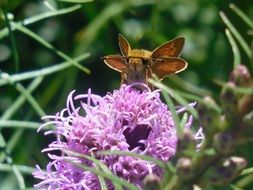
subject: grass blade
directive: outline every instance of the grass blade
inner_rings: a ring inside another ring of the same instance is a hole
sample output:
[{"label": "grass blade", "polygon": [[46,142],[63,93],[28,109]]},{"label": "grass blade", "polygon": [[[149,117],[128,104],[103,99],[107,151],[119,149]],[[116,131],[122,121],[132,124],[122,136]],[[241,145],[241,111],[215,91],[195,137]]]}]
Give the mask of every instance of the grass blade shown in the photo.
[{"label": "grass blade", "polygon": [[37,130],[40,125],[42,125],[42,123],[34,122],[27,121],[13,120],[0,120],[0,127],[3,128],[3,127],[6,128],[18,128],[29,129],[33,129]]},{"label": "grass blade", "polygon": [[249,167],[251,168],[244,169],[241,174],[242,175],[246,175],[253,174],[253,167]]},{"label": "grass blade", "polygon": [[180,87],[180,89],[184,89],[185,91],[189,92],[194,95],[203,96],[201,97],[209,95],[210,97],[212,94],[212,92],[208,90],[200,88],[201,87],[198,87],[191,83],[185,80],[184,80],[177,75],[171,75],[169,78],[169,80],[176,84],[176,85]]},{"label": "grass blade", "polygon": [[12,135],[10,139],[9,138],[6,146],[6,149],[8,149],[9,153],[12,153],[14,148],[17,144],[18,142],[21,138],[24,131],[24,129],[20,128],[17,130],[16,129],[13,135]]},{"label": "grass blade", "polygon": [[222,113],[222,109],[217,105],[211,105],[207,104],[204,100],[203,102],[203,98],[199,97],[198,97],[195,95],[193,95],[189,93],[184,92],[174,89],[174,92],[178,93],[179,95],[180,93],[180,96],[186,99],[192,100],[205,105],[219,113]]},{"label": "grass blade", "polygon": [[[15,102],[11,103],[13,104],[9,106],[5,111],[0,118],[0,120],[6,120],[10,118],[18,109],[22,106],[26,99],[24,95],[22,93],[15,101]],[[28,93],[32,93],[39,85],[42,82],[43,78],[43,77],[38,77],[34,79],[30,85],[29,85],[27,89]]]},{"label": "grass blade", "polygon": [[232,88],[228,86],[228,83],[222,81],[217,79],[216,79],[212,81],[214,82],[214,83],[224,88],[228,87],[236,93],[239,93],[245,95],[252,95],[253,93],[253,88],[251,87],[238,87],[236,86]]},{"label": "grass blade", "polygon": [[[108,190],[107,187],[105,179],[101,176],[98,176],[98,179],[100,184],[101,190]],[[94,163],[95,167],[95,168],[98,172],[102,171],[98,163]],[[91,153],[92,158],[95,159],[97,158],[95,158],[93,153]]]},{"label": "grass blade", "polygon": [[172,97],[181,105],[185,106],[186,110],[187,110],[196,118],[198,118],[198,114],[196,110],[190,106],[189,107],[189,102],[186,101],[180,93],[177,93],[180,91],[170,89],[170,88],[163,84],[159,81],[150,80],[150,82],[156,86],[157,87],[163,90],[167,93],[171,95],[171,97]]},{"label": "grass blade", "polygon": [[58,1],[72,3],[84,3],[93,2],[93,0],[56,0]]},{"label": "grass blade", "polygon": [[243,11],[240,10],[237,6],[232,3],[228,5],[230,6],[229,7],[243,20],[249,27],[253,29],[253,23],[251,19],[245,14],[244,15]]},{"label": "grass blade", "polygon": [[65,60],[68,61],[78,68],[84,72],[88,74],[90,73],[89,69],[86,68],[79,64],[79,63],[68,56],[61,51],[52,46],[52,45],[35,33],[27,28],[19,24],[14,23],[16,22],[11,22],[11,25],[17,28],[17,30],[18,30],[29,36],[40,43],[41,44]]},{"label": "grass blade", "polygon": [[18,183],[20,189],[24,189],[25,188],[25,184],[24,179],[21,173],[16,166],[16,165],[13,164],[12,166],[12,170],[17,179]]},{"label": "grass blade", "polygon": [[[22,165],[15,165],[17,169],[21,172],[25,174],[32,174],[35,170],[34,168]],[[0,171],[3,171],[8,172],[12,171],[11,165],[4,163],[0,163]]]},{"label": "grass blade", "polygon": [[[81,8],[81,6],[79,5],[76,5],[66,8],[54,11],[50,11],[34,16],[30,18],[25,19],[22,21],[17,23],[17,24],[21,24],[25,26],[31,24],[32,24],[41,20],[55,16],[56,16],[72,12]],[[9,31],[8,32],[8,27],[7,29],[6,27],[1,30],[0,31],[0,40],[8,35]],[[11,27],[12,31],[16,30],[16,28],[15,27]]]},{"label": "grass blade", "polygon": [[123,151],[118,151],[115,150],[111,151],[99,151],[95,154],[98,155],[116,155],[125,156],[129,156],[137,158],[151,162],[155,163],[158,166],[162,168],[166,167],[165,166],[165,163],[163,161],[159,160],[147,155],[139,154],[133,152]]},{"label": "grass blade", "polygon": [[[18,74],[10,75],[9,78],[12,82],[16,82],[33,78],[37,77],[42,76],[48,75],[62,70],[67,68],[68,67],[72,66],[72,65],[71,61],[67,61],[53,66],[37,70],[33,71],[26,72]],[[88,58],[90,54],[89,53],[85,53],[85,54],[79,56],[73,59],[74,60],[77,62],[82,60]],[[8,84],[8,82],[4,77],[4,75],[7,73],[2,73],[0,76],[1,76],[0,81],[0,86],[2,86],[6,84]]]},{"label": "grass blade", "polygon": [[163,85],[157,78],[156,76],[155,79],[156,80],[150,79],[149,78],[149,82],[155,86],[162,90],[162,95],[163,95],[166,102],[169,108],[170,113],[171,111],[172,117],[173,119],[176,127],[179,134],[179,135],[182,134],[182,129],[180,125],[180,120],[178,115],[177,115],[175,106],[170,96],[172,94],[170,90]]},{"label": "grass blade", "polygon": [[18,54],[17,45],[14,35],[13,30],[12,32],[10,22],[8,16],[8,15],[5,10],[3,10],[4,18],[7,26],[8,32],[10,39],[10,41],[12,52],[14,63],[15,71],[18,72],[19,70],[19,59]]},{"label": "grass blade", "polygon": [[[140,189],[136,187],[136,186],[129,182],[117,176],[112,174],[111,172],[109,173],[98,171],[96,169],[86,166],[83,164],[79,164],[71,162],[71,159],[64,159],[68,162],[69,162],[86,171],[89,171],[97,175],[110,180],[118,184],[126,187],[127,189],[132,190],[140,190]],[[94,162],[96,164],[104,167],[108,167],[105,165],[100,161],[90,156],[89,156],[75,152],[68,150],[63,150],[67,155],[71,155],[71,156],[84,158]]]},{"label": "grass blade", "polygon": [[8,74],[5,74],[4,76],[5,80],[7,80],[9,84],[13,85],[17,91],[24,95],[28,101],[38,114],[41,117],[45,115],[45,113],[38,103],[34,98],[29,92],[28,90],[24,88],[22,84],[18,83],[14,83],[11,79]]},{"label": "grass blade", "polygon": [[233,25],[226,16],[223,12],[220,12],[220,15],[223,21],[228,28],[235,37],[245,52],[247,56],[248,56],[250,60],[251,58],[251,50],[247,43],[246,42],[242,37],[235,27]]},{"label": "grass blade", "polygon": [[241,64],[241,58],[240,54],[239,49],[233,37],[228,29],[226,29],[225,32],[232,48],[232,50],[234,58],[233,68],[235,69],[237,66]]}]

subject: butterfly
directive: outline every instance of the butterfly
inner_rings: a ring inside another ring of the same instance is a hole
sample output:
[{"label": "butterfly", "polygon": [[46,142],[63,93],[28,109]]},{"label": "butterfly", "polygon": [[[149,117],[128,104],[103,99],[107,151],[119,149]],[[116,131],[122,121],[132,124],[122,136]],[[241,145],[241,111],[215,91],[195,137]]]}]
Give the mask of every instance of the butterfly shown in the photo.
[{"label": "butterfly", "polygon": [[182,71],[187,68],[187,62],[183,59],[179,57],[184,45],[185,40],[182,36],[171,40],[163,44],[152,51],[150,51],[143,49],[132,49],[130,45],[123,35],[119,33],[118,38],[121,55],[110,55],[102,57],[103,61],[111,68],[121,73],[121,84],[131,84],[137,82],[144,83],[148,85],[148,79],[154,74],[161,80],[168,75],[173,73],[177,73]]}]

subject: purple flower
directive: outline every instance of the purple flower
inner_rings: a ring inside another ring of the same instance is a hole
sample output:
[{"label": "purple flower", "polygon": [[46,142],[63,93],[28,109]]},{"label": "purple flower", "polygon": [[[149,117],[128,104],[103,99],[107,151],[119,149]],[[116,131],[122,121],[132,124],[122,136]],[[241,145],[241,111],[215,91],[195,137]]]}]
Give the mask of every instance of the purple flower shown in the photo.
[{"label": "purple flower", "polygon": [[[176,130],[171,114],[168,110],[167,106],[160,100],[160,95],[158,90],[151,92],[147,86],[140,84],[145,90],[140,91],[135,89],[135,84],[128,86],[123,85],[120,89],[103,97],[92,94],[89,89],[88,94],[73,96],[74,91],[70,93],[67,102],[67,108],[63,110],[55,116],[47,116],[43,118],[52,120],[39,127],[40,129],[47,125],[54,125],[55,129],[44,133],[47,134],[56,134],[57,140],[53,142],[44,150],[52,160],[47,166],[46,171],[42,171],[37,165],[37,170],[33,175],[42,181],[34,186],[35,188],[42,189],[84,190],[89,189],[96,190],[100,190],[100,185],[97,176],[76,166],[73,163],[83,164],[90,167],[95,167],[94,163],[83,158],[74,157],[61,150],[71,150],[86,155],[90,155],[99,151],[106,150],[112,151],[116,150],[133,152],[139,154],[144,154],[163,161],[167,161],[175,154],[177,141]],[[117,156],[101,156],[96,158],[105,164],[116,175],[134,184],[139,187],[143,187],[142,181],[145,175],[153,173],[161,177],[162,173],[160,168],[153,163],[133,157],[127,156]],[[191,116],[185,127],[191,126],[192,118]],[[109,183],[109,189],[113,189],[113,185]],[[200,138],[202,134],[201,131],[196,138]],[[180,109],[179,113],[186,110]]]}]

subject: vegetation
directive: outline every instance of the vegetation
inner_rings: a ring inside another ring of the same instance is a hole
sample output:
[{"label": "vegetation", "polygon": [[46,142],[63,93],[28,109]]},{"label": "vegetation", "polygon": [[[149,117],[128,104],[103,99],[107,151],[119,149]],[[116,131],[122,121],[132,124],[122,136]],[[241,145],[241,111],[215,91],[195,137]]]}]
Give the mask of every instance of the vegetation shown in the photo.
[{"label": "vegetation", "polygon": [[[159,179],[157,184],[156,178],[148,179],[145,183],[160,186],[165,189],[181,189],[190,187],[208,189],[253,189],[252,167],[253,163],[252,149],[253,85],[252,77],[253,71],[252,39],[253,29],[253,6],[250,0],[246,0],[230,4],[231,1],[203,1],[199,0],[189,1],[163,0],[159,1],[151,0],[92,1],[86,0],[46,0],[42,1],[6,0],[0,0],[0,132],[0,173],[1,189],[21,189],[32,188],[36,181],[32,176],[36,164],[45,166],[49,159],[40,151],[54,140],[53,136],[44,136],[41,132],[37,134],[37,129],[42,123],[41,117],[45,115],[53,115],[64,108],[68,94],[74,89],[79,93],[86,93],[90,87],[93,93],[103,96],[107,93],[119,88],[120,84],[120,74],[107,67],[100,58],[107,55],[120,53],[118,45],[118,33],[122,33],[129,41],[133,47],[151,50],[163,43],[178,36],[183,36],[186,40],[184,48],[181,55],[189,64],[186,70],[176,75],[172,75],[164,79],[161,83],[152,78],[151,83],[162,89],[164,100],[172,111],[177,104],[186,106],[190,103],[196,101],[197,107],[188,109],[189,114],[175,119],[182,123],[192,114],[196,128],[202,126],[205,136],[205,141],[201,149],[197,152],[192,144],[191,132],[183,130],[178,124],[179,145],[177,154],[171,161],[164,166],[166,171],[164,179]],[[100,176],[107,178],[105,174]]]}]

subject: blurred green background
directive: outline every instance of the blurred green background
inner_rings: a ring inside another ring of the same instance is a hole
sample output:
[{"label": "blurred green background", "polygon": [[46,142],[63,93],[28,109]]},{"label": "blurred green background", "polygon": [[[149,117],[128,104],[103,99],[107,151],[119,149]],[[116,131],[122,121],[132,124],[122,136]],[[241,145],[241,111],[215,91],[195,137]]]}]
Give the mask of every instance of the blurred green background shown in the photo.
[{"label": "blurred green background", "polygon": [[[121,1],[105,0],[84,3],[79,7],[74,7],[75,11],[70,11],[64,14],[53,16],[28,24],[26,19],[34,19],[40,14],[54,10],[66,9],[78,5],[58,0],[38,1],[18,0],[1,0],[0,40],[0,69],[2,73],[7,73],[12,76],[17,76],[21,73],[37,70],[55,65],[65,61],[61,56],[57,55],[57,49],[72,58],[85,53],[90,53],[91,57],[79,62],[90,70],[90,75],[74,66],[69,67],[58,72],[45,76],[32,95],[38,106],[37,110],[27,101],[20,105],[10,117],[1,119],[41,122],[42,113],[54,114],[64,108],[67,96],[71,90],[75,90],[79,93],[86,93],[90,87],[93,93],[103,95],[119,87],[120,81],[120,74],[107,67],[100,58],[106,55],[119,53],[118,40],[117,42],[118,33],[122,33],[134,48],[140,48],[152,50],[163,43],[181,35],[187,39],[181,56],[190,63],[187,69],[176,76],[167,77],[162,83],[200,96],[210,94],[217,99],[221,88],[213,82],[216,80],[226,81],[233,66],[233,54],[225,33],[225,26],[219,15],[219,11],[223,11],[249,44],[253,38],[246,24],[228,7],[232,2],[251,18],[253,18],[253,0],[230,1],[213,0],[209,1],[199,0],[186,1],[182,0],[148,0],[144,1],[132,0]],[[44,166],[48,160],[46,156],[40,152],[54,138],[49,136],[44,137],[42,132],[37,134],[36,130],[22,129],[22,127],[13,127],[5,125],[0,129],[4,140],[7,144],[1,146],[2,153],[0,158],[2,163],[8,163],[6,155],[13,159],[13,163],[33,167],[37,164]],[[0,114],[4,115],[20,95],[19,82],[9,83],[0,85]],[[49,48],[26,33],[18,30],[8,34],[3,32],[12,21],[23,23],[25,27],[52,45],[55,49]],[[10,189],[18,188],[16,179],[13,173],[4,172],[0,172],[0,180],[1,186]],[[29,174],[24,176],[26,186],[31,187],[35,181]],[[242,63],[248,65],[250,61],[241,49]],[[32,81],[32,79],[20,81],[24,88],[28,87]],[[5,22],[7,15],[9,22]]]}]

